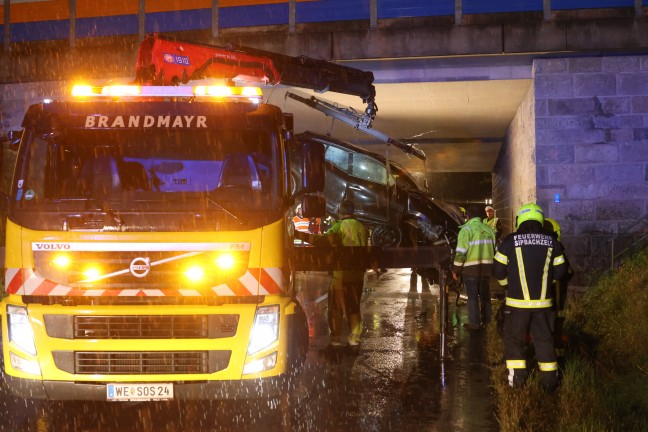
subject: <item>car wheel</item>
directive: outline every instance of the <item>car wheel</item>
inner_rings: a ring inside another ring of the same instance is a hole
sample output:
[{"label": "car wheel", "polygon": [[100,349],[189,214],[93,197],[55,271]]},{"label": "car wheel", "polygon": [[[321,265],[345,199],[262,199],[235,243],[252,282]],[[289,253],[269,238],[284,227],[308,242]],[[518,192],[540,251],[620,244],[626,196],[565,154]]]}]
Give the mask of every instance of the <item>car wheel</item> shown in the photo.
[{"label": "car wheel", "polygon": [[394,247],[400,244],[402,237],[402,231],[398,227],[390,225],[379,225],[374,228],[371,233],[371,242],[373,246]]}]

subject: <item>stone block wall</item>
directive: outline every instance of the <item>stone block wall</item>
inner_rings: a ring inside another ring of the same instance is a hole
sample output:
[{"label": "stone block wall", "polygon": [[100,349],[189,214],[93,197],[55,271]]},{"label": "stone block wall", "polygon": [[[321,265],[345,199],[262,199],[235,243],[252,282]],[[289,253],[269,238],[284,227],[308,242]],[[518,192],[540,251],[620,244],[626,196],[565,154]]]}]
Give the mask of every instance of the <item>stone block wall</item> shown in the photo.
[{"label": "stone block wall", "polygon": [[493,206],[506,234],[514,231],[515,215],[520,205],[536,200],[536,160],[535,141],[536,129],[534,120],[536,107],[533,86],[531,86],[512,121],[508,130],[505,142],[500,153],[492,176],[493,194]]},{"label": "stone block wall", "polygon": [[[537,201],[549,215],[561,224],[563,238],[569,257],[577,271],[575,285],[588,286],[588,277],[611,266],[611,238],[616,234],[622,233],[646,215],[648,208],[648,56],[607,56],[542,59],[535,59],[533,69],[535,100],[535,133]],[[646,224],[639,224],[630,231],[636,233],[647,229]]]}]

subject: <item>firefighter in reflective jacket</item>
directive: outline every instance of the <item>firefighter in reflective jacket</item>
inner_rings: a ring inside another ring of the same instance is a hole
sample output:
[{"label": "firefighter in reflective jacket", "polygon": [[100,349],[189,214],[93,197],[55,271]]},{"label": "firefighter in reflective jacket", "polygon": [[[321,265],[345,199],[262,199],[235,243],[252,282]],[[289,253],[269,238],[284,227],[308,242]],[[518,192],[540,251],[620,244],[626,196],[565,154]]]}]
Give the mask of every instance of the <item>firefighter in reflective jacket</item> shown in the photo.
[{"label": "firefighter in reflective jacket", "polygon": [[542,208],[534,202],[521,206],[517,213],[516,224],[516,232],[510,234],[504,238],[495,255],[493,273],[498,281],[506,290],[506,303],[503,334],[506,363],[509,370],[508,381],[510,386],[515,387],[523,385],[528,375],[526,361],[526,335],[530,334],[541,374],[541,384],[548,391],[554,391],[558,384],[557,365],[552,328],[553,324],[553,293],[551,284],[554,279],[560,279],[566,271],[566,266],[562,247],[558,241],[543,229],[544,217]]},{"label": "firefighter in reflective jacket", "polygon": [[495,234],[496,240],[498,244],[501,237],[503,231],[501,222],[499,220],[495,215],[495,211],[493,207],[489,205],[485,207],[485,210],[487,217],[483,219],[483,223],[491,227],[491,228]]}]

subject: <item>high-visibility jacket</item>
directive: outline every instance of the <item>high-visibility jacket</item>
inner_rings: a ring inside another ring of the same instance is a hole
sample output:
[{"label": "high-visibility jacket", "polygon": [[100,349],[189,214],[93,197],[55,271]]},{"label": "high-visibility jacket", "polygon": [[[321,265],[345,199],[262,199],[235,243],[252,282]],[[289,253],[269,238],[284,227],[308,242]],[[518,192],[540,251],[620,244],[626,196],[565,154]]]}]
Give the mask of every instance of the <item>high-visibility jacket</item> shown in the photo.
[{"label": "high-visibility jacket", "polygon": [[485,218],[483,219],[483,223],[488,225],[493,231],[497,240],[498,240],[502,233],[502,228],[498,218],[497,217],[493,217],[492,219]]},{"label": "high-visibility jacket", "polygon": [[326,231],[325,235],[337,235],[339,238],[339,242],[344,246],[366,246],[368,237],[366,229],[362,223],[356,219],[350,218],[345,218],[336,222]]},{"label": "high-visibility jacket", "polygon": [[[313,234],[306,235],[298,232],[294,233],[296,237],[316,246],[327,245],[358,246],[367,246],[368,237],[366,229],[361,222],[351,217],[347,217],[337,221],[324,233],[319,235]],[[340,279],[344,281],[363,281],[365,270],[335,270],[333,273],[333,279]]]},{"label": "high-visibility jacket", "polygon": [[492,272],[492,267],[495,250],[495,236],[491,228],[487,225],[483,223],[479,217],[476,217],[471,219],[462,226],[459,232],[453,264],[453,272],[468,277],[490,277]]},{"label": "high-visibility jacket", "polygon": [[[542,229],[541,225],[537,224],[528,229],[522,229],[510,234],[504,238],[497,251],[493,268],[493,273],[500,284],[507,289],[506,300],[506,305],[517,308],[532,309],[550,308],[553,304],[553,296],[552,281],[563,277],[567,267],[562,247],[558,241]],[[521,228],[534,220],[522,223]]]},{"label": "high-visibility jacket", "polygon": [[[344,246],[366,246],[368,238],[366,229],[362,223],[355,219],[351,218],[346,218],[336,222],[328,229],[324,235],[329,236],[337,236],[336,242],[340,243]],[[364,271],[348,270],[338,270],[333,272],[333,278],[345,281],[364,281]]]},{"label": "high-visibility jacket", "polygon": [[308,233],[309,231],[309,226],[310,222],[308,218],[302,218],[297,215],[293,217],[293,221],[295,228],[295,230]]}]

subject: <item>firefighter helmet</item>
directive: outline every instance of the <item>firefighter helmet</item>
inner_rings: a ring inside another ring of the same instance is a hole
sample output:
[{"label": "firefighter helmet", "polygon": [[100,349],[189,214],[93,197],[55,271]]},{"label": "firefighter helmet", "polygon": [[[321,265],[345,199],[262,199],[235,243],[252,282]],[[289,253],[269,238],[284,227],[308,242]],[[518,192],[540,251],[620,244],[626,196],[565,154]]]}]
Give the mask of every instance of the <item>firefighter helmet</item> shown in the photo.
[{"label": "firefighter helmet", "polygon": [[555,234],[557,240],[560,241],[561,235],[561,230],[560,226],[557,221],[551,218],[546,218],[544,219],[544,223],[545,229],[546,229],[550,232]]},{"label": "firefighter helmet", "polygon": [[527,203],[519,208],[517,213],[516,220],[516,229],[524,222],[529,220],[533,220],[538,221],[542,226],[544,223],[544,216],[542,208],[538,204],[534,203]]}]

